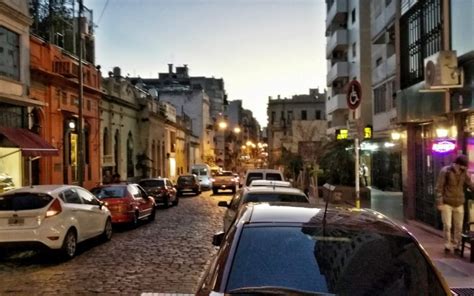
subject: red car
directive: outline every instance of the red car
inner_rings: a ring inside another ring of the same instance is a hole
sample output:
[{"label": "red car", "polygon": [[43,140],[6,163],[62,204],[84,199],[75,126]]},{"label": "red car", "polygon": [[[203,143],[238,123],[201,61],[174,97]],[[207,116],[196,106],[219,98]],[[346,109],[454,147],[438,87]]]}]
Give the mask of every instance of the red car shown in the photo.
[{"label": "red car", "polygon": [[100,200],[106,202],[107,207],[110,211],[112,216],[112,223],[129,223],[137,227],[139,220],[144,220],[153,221],[155,218],[155,200],[147,194],[146,191],[137,184],[111,184],[109,185],[103,185],[92,189],[91,192]]}]

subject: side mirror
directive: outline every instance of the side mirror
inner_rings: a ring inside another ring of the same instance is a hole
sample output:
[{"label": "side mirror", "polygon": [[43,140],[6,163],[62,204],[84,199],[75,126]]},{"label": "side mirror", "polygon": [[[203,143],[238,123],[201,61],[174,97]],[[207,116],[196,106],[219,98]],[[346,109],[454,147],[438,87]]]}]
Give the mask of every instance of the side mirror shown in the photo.
[{"label": "side mirror", "polygon": [[218,206],[223,207],[224,207],[228,208],[229,206],[229,204],[225,201],[219,201],[218,204]]},{"label": "side mirror", "polygon": [[223,232],[219,232],[215,234],[214,234],[213,238],[212,243],[214,246],[220,246],[224,238],[225,233]]},{"label": "side mirror", "polygon": [[99,209],[103,209],[101,208],[107,205],[107,204],[108,203],[99,200]]}]

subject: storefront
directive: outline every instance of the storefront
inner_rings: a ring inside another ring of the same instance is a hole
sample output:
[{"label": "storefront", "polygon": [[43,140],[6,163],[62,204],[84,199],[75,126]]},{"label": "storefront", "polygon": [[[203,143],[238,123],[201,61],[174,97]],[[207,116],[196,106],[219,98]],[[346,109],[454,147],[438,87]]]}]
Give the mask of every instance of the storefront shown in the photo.
[{"label": "storefront", "polygon": [[38,135],[33,133],[26,129],[0,126],[0,193],[6,191],[31,184],[37,171],[33,172],[32,162],[41,157],[58,155],[58,150],[53,147]]}]

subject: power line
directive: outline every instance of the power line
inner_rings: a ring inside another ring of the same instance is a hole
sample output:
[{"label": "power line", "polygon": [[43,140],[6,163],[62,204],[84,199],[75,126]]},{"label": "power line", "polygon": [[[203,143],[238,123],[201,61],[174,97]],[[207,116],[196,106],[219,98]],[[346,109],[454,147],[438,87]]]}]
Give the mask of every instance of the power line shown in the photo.
[{"label": "power line", "polygon": [[103,8],[100,16],[97,22],[97,24],[98,26],[102,18],[107,7],[108,6],[109,0],[107,0]]}]

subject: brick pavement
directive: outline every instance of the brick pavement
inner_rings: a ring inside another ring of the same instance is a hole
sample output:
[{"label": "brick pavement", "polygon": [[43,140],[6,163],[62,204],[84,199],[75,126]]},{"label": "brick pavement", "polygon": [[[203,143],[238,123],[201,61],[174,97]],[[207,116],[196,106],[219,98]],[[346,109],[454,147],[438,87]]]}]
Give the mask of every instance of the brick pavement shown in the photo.
[{"label": "brick pavement", "polygon": [[29,252],[20,253],[13,257],[0,258],[0,295],[68,295],[113,294],[136,295],[152,293],[168,293],[185,294],[194,293],[200,278],[210,258],[216,251],[212,244],[212,235],[222,229],[222,218],[225,209],[217,206],[217,201],[230,199],[230,195],[211,196],[208,191],[198,197],[190,196],[181,199],[179,206],[168,209],[160,209],[154,222],[142,225],[136,229],[119,229],[110,242],[104,244],[93,241],[83,244],[81,252],[76,258],[67,262],[62,262],[46,257],[48,253],[33,254]]}]

